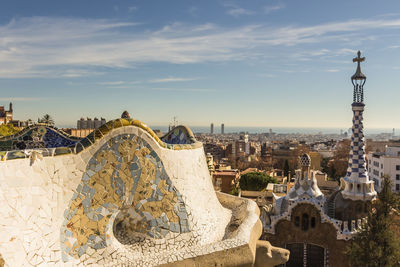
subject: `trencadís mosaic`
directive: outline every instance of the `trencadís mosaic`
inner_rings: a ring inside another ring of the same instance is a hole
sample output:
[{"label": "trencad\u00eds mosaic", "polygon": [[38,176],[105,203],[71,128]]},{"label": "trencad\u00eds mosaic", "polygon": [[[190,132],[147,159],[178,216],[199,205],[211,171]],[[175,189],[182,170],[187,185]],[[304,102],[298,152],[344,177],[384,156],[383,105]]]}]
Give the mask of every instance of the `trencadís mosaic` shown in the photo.
[{"label": "trencad\u00eds mosaic", "polygon": [[[160,159],[156,153],[146,141],[134,134],[122,134],[111,139],[101,147],[97,151],[89,161],[80,183],[72,199],[68,209],[64,213],[65,219],[61,229],[61,243],[63,260],[67,261],[71,258],[78,258],[84,254],[89,247],[96,250],[105,248],[110,237],[107,233],[121,227],[142,238],[153,238],[157,239],[164,238],[169,232],[182,233],[190,231],[186,209],[181,196],[172,183],[168,176]],[[123,217],[129,220],[117,220]]]},{"label": "trencad\u00eds mosaic", "polygon": [[196,142],[196,140],[191,130],[188,128],[184,126],[178,126],[174,128],[168,133],[161,138],[162,141],[169,144],[191,144]]},{"label": "trencad\u00eds mosaic", "polygon": [[0,151],[18,150],[31,149],[44,148],[48,148],[69,147],[74,145],[81,139],[74,137],[70,136],[54,127],[47,125],[43,125],[39,124],[34,126],[29,127],[11,136],[3,138],[0,138]]},{"label": "trencad\u00eds mosaic", "polygon": [[28,127],[14,135],[0,138],[0,161],[10,160],[30,157],[30,153],[26,153],[26,150],[34,149],[43,156],[55,156],[69,154],[73,153],[77,154],[94,144],[98,140],[102,139],[106,135],[112,130],[122,127],[135,126],[145,130],[161,147],[169,149],[178,150],[193,149],[202,147],[202,143],[198,142],[195,138],[191,130],[183,126],[178,126],[168,133],[161,139],[145,124],[138,120],[130,119],[117,119],[108,122],[92,132],[86,137],[82,139],[71,136],[56,128],[45,124],[40,124]]}]

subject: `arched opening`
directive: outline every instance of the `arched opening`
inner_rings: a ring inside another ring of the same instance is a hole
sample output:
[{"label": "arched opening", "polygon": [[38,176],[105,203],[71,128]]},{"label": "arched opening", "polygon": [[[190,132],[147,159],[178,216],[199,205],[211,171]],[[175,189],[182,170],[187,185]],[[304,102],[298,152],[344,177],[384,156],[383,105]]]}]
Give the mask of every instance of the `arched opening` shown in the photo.
[{"label": "arched opening", "polygon": [[316,223],[316,219],[317,218],[313,217],[311,219],[311,228],[315,228]]},{"label": "arched opening", "polygon": [[307,231],[309,227],[309,218],[308,214],[304,213],[302,216],[302,229],[303,231]]},{"label": "arched opening", "polygon": [[289,261],[284,265],[287,267],[310,266],[326,266],[327,262],[327,258],[326,255],[327,253],[325,248],[317,245],[304,243],[292,243],[284,245],[290,252],[290,256]]}]

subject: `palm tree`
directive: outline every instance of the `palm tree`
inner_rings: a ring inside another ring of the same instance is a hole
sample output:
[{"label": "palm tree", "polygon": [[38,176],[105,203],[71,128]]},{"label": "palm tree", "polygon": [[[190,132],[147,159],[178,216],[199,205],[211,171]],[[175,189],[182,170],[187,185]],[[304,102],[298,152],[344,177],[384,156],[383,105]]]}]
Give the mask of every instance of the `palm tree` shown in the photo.
[{"label": "palm tree", "polygon": [[52,125],[56,124],[55,123],[53,119],[49,114],[46,114],[40,119],[39,120],[40,123],[44,123]]}]

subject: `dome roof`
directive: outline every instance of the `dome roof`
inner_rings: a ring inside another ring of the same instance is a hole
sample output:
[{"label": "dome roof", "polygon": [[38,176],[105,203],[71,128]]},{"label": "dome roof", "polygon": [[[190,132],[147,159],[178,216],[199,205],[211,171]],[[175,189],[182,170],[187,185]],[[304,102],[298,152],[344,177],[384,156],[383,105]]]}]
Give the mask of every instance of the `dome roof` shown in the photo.
[{"label": "dome roof", "polygon": [[128,111],[125,110],[122,114],[121,117],[122,118],[126,119],[130,119],[130,113],[129,115]]},{"label": "dome roof", "polygon": [[311,159],[309,155],[305,153],[304,154],[300,156],[299,161],[301,166],[311,166]]}]

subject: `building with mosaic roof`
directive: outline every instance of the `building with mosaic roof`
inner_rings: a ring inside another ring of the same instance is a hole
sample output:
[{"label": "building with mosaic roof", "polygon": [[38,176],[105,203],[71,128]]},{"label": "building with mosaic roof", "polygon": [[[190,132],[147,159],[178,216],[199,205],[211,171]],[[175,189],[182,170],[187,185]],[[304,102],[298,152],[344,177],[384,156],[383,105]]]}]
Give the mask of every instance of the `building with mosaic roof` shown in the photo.
[{"label": "building with mosaic roof", "polygon": [[295,184],[285,197],[274,196],[273,205],[262,207],[261,218],[264,228],[263,239],[268,240],[275,246],[285,247],[291,254],[290,259],[284,266],[348,266],[347,260],[344,254],[346,243],[355,235],[365,219],[371,207],[371,202],[377,197],[374,188],[374,182],[369,179],[366,167],[363,127],[364,96],[363,87],[365,83],[366,77],[361,71],[360,63],[365,60],[358,51],[357,57],[352,60],[357,63],[356,73],[350,78],[354,86],[352,109],[354,113],[351,142],[348,165],[346,176],[341,179],[340,187],[327,199],[317,185],[317,171],[311,170],[311,157],[305,153],[298,158],[301,169],[297,170]]}]

